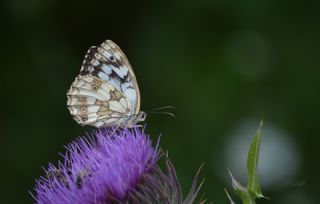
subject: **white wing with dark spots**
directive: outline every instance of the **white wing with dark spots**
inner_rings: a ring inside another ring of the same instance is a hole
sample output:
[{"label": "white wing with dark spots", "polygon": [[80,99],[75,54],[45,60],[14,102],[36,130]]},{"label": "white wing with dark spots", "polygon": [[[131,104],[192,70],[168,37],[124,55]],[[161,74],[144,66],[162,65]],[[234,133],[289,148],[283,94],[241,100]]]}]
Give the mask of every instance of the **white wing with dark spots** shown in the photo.
[{"label": "white wing with dark spots", "polygon": [[67,104],[69,110],[71,114],[78,123],[82,125],[91,125],[97,127],[111,127],[109,126],[130,127],[136,125],[136,123],[145,120],[145,114],[140,111],[140,94],[135,75],[129,62],[124,54],[116,44],[110,40],[107,40],[99,46],[94,46],[90,47],[84,59],[79,75],[72,84],[67,94],[68,99]]}]

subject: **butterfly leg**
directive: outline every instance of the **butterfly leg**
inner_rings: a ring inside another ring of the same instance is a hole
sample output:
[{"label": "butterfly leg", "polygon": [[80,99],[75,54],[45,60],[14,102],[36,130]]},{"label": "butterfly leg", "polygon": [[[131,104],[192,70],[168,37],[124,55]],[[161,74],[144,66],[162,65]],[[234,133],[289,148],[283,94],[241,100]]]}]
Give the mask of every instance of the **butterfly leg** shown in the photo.
[{"label": "butterfly leg", "polygon": [[116,129],[117,131],[120,126],[120,122],[114,129],[110,136],[111,137],[113,137],[114,133],[115,135]]}]

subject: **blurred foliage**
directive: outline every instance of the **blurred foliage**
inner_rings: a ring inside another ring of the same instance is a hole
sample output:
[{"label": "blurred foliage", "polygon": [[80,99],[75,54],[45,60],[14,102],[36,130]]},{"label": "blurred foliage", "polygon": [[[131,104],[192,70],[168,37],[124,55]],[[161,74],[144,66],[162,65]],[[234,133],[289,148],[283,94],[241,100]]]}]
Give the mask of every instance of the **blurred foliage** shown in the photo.
[{"label": "blurred foliage", "polygon": [[[60,159],[58,152],[64,152],[63,146],[92,128],[79,126],[70,116],[66,106],[66,92],[79,71],[85,53],[90,46],[99,44],[106,39],[112,39],[123,49],[134,68],[141,90],[143,110],[168,105],[177,107],[175,120],[159,115],[149,115],[147,128],[154,139],[162,133],[161,146],[168,150],[184,189],[189,189],[194,174],[202,162],[206,164],[202,173],[206,180],[202,191],[208,199],[220,204],[229,203],[223,190],[228,180],[227,166],[223,164],[223,147],[228,143],[230,133],[238,124],[247,119],[258,121],[261,112],[265,112],[265,124],[271,124],[287,133],[298,148],[301,161],[296,175],[275,188],[266,188],[261,184],[264,191],[272,200],[262,200],[258,203],[319,203],[319,163],[314,159],[318,153],[319,139],[317,135],[320,119],[320,79],[319,57],[320,49],[320,24],[319,1],[253,1],[183,0],[167,1],[111,1],[11,0],[3,0],[0,4],[0,15],[1,31],[0,118],[1,138],[0,145],[2,184],[0,190],[2,203],[32,203],[29,192],[34,186],[34,180],[42,174],[41,166],[46,166],[48,162]],[[225,173],[222,177],[217,169]]]}]

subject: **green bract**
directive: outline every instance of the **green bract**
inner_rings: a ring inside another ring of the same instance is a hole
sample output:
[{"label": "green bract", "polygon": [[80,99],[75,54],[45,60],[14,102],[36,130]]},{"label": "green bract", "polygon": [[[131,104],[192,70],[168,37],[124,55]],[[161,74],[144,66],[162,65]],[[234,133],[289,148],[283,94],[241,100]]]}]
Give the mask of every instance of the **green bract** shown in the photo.
[{"label": "green bract", "polygon": [[[229,171],[232,181],[232,185],[235,192],[240,198],[242,200],[243,204],[256,204],[255,199],[263,197],[258,176],[257,172],[258,162],[259,157],[260,143],[262,135],[263,122],[261,119],[260,125],[250,145],[248,153],[247,162],[247,166],[248,178],[247,187],[242,186],[232,175],[230,169]],[[232,200],[227,191],[226,192],[231,204],[235,204],[236,203]]]}]

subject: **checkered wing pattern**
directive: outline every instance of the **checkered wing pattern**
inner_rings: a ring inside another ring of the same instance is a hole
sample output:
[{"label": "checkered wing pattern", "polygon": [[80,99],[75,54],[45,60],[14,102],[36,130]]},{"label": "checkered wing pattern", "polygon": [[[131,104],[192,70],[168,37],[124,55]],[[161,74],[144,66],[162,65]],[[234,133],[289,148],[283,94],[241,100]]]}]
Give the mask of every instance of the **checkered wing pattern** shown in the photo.
[{"label": "checkered wing pattern", "polygon": [[135,75],[131,66],[125,55],[117,45],[110,40],[107,40],[99,46],[94,46],[90,47],[85,57],[81,68],[80,73],[72,84],[67,94],[68,99],[67,104],[71,114],[76,121],[82,125],[91,125],[96,127],[123,126],[131,125],[137,122],[137,116],[140,110],[140,94]]}]

